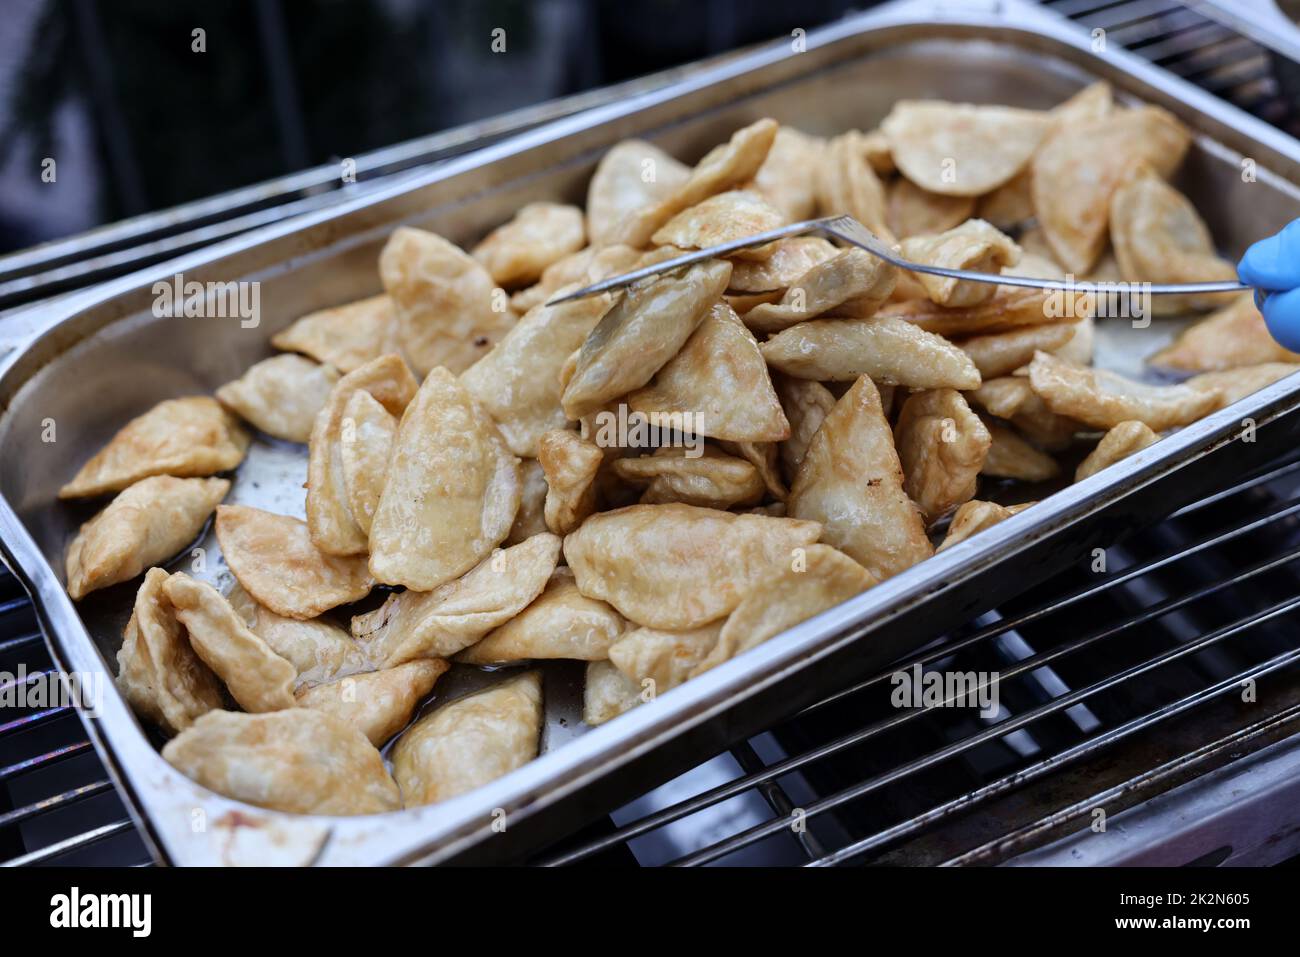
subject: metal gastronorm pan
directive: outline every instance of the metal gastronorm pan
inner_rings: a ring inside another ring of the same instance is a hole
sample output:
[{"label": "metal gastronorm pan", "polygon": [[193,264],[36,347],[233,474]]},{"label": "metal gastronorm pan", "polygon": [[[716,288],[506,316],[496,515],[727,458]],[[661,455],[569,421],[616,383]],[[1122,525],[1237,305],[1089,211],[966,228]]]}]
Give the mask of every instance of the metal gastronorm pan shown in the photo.
[{"label": "metal gastronorm pan", "polygon": [[[1181,179],[1230,255],[1300,213],[1300,144],[1120,50],[1093,51],[1091,39],[1055,16],[1018,0],[943,5],[907,0],[810,34],[802,53],[785,41],[669,87],[520,135],[348,204],[259,231],[60,301],[4,361],[0,379],[0,535],[7,558],[32,591],[57,664],[74,672],[110,669],[130,594],[73,607],[61,584],[62,550],[85,514],[54,502],[55,490],[117,427],[164,397],[210,391],[268,353],[268,336],[302,312],[377,292],[376,257],[384,238],[398,223],[420,224],[467,244],[531,199],[579,199],[600,152],[624,136],[643,136],[686,158],[697,157],[741,124],[769,115],[815,132],[874,127],[897,97],[929,97],[1046,107],[1100,76],[1126,94],[1173,110],[1200,134]],[[475,792],[438,805],[369,818],[297,817],[260,810],[213,795],[173,771],[112,688],[86,727],[161,861],[183,864],[251,861],[323,864],[505,859],[561,833],[809,701],[832,683],[870,671],[1048,574],[1293,444],[1300,430],[1300,387],[1287,380],[1208,418],[1035,507],[598,729],[576,726],[581,673],[548,666],[546,751],[537,761]],[[262,323],[249,331],[233,320],[156,318],[151,311],[153,283],[179,273],[194,281],[261,281]],[[235,498],[301,510],[300,488],[270,499],[253,485],[282,488],[302,457],[262,442],[241,472]],[[1170,330],[1101,323],[1101,362],[1133,371]],[[1242,181],[1242,159],[1254,161],[1256,182]],[[1239,441],[1245,417],[1254,420],[1254,441]],[[56,423],[56,442],[41,441],[48,420]]]}]

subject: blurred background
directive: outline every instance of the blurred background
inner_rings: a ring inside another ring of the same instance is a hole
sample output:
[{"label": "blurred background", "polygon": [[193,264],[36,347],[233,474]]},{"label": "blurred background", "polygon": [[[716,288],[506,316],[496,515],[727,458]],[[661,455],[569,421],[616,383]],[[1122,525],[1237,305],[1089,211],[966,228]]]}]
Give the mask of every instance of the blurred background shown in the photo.
[{"label": "blurred background", "polygon": [[[825,22],[875,4],[867,0],[638,0],[268,0],[0,0],[0,254],[85,230],[96,225],[194,200],[592,87],[601,86]],[[505,52],[492,50],[496,30],[504,30]]]}]

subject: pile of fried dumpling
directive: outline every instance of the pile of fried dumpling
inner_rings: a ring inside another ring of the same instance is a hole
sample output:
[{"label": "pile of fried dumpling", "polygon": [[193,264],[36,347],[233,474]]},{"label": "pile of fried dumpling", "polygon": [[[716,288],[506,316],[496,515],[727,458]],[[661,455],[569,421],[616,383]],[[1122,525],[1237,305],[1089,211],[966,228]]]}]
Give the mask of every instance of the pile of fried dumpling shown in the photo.
[{"label": "pile of fried dumpling", "polygon": [[[591,179],[585,206],[532,202],[467,252],[431,231],[398,228],[378,257],[383,294],[305,315],[271,338],[277,353],[209,396],[168,399],[129,423],[61,491],[63,499],[116,495],[76,536],[66,554],[71,596],[142,578],[118,658],[120,688],[140,716],[169,737],[163,756],[201,785],[255,805],[300,813],[365,814],[443,801],[472,790],[537,757],[544,711],[541,659],[586,662],[585,723],[596,726],[656,697],[1030,506],[991,501],[1010,479],[1033,484],[1060,478],[1063,452],[1092,446],[1075,473],[1080,481],[1300,366],[1270,339],[1249,297],[1157,300],[1161,310],[1214,311],[1150,361],[1194,376],[1181,385],[1140,383],[1092,366],[1093,302],[1049,309],[1046,292],[915,275],[816,237],[789,238],[651,278],[625,290],[551,305],[556,295],[647,264],[817,215],[851,214],[916,262],[994,272],[1162,282],[1232,277],[1193,205],[1169,183],[1191,139],[1178,120],[1155,106],[1121,108],[1101,83],[1049,111],[938,102],[900,101],[877,129],[819,137],[762,118],[688,166],[647,142],[623,141],[606,153]],[[306,521],[224,501],[252,430],[307,447]],[[215,534],[235,585],[226,593],[166,564],[196,538],[215,511]],[[486,688],[438,701],[434,685],[452,667],[493,669]]]}]

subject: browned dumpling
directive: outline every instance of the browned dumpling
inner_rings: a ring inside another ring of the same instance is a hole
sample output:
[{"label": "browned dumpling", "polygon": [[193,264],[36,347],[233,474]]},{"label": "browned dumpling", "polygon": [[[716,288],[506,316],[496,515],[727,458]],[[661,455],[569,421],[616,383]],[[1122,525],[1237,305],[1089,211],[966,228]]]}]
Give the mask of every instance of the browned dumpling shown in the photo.
[{"label": "browned dumpling", "polygon": [[[982,273],[999,274],[1003,267],[1014,265],[1020,261],[1021,250],[1011,239],[984,221],[975,219],[940,234],[914,237],[904,240],[901,247],[904,257],[918,264],[951,269],[969,270]],[[916,272],[916,277],[932,301],[943,305],[956,307],[977,305],[992,299],[998,287],[993,284],[968,281]]]},{"label": "browned dumpling", "polygon": [[164,587],[170,575],[162,569],[154,568],[147,573],[139,591],[117,655],[118,671],[116,685],[134,710],[170,735],[180,732],[205,713],[223,707],[220,682],[190,645],[184,626],[179,622]]},{"label": "browned dumpling", "polygon": [[598,726],[643,703],[643,690],[640,684],[623,673],[609,661],[594,661],[587,664],[585,676],[583,706],[583,722],[590,727]]},{"label": "browned dumpling", "polygon": [[662,367],[648,385],[630,394],[626,400],[629,410],[663,421],[682,421],[682,431],[729,441],[776,441],[787,437],[789,426],[782,411],[756,339],[726,303],[715,303],[679,352]]},{"label": "browned dumpling", "polygon": [[754,177],[752,188],[780,211],[787,222],[795,222],[811,218],[816,214],[816,173],[825,144],[821,139],[811,136],[792,127],[783,125],[778,129],[764,162]]},{"label": "browned dumpling", "polygon": [[898,271],[891,265],[871,255],[864,250],[854,248],[845,250],[811,268],[791,284],[776,303],[757,305],[744,314],[744,324],[758,332],[775,333],[808,319],[825,314],[848,316],[869,316],[874,314],[893,292]]},{"label": "browned dumpling", "polygon": [[1204,372],[1229,369],[1272,362],[1300,363],[1300,354],[1284,349],[1270,334],[1251,294],[1247,292],[1222,309],[1186,328],[1173,343],[1157,352],[1147,360],[1151,365],[1188,372]]},{"label": "browned dumpling", "polygon": [[1060,474],[1060,465],[1053,457],[1027,441],[1014,429],[986,417],[983,421],[992,441],[981,465],[981,474],[991,477],[1037,482],[1054,478]]},{"label": "browned dumpling", "polygon": [[314,421],[340,376],[333,367],[317,363],[297,355],[281,355],[262,361],[249,368],[242,377],[224,385],[216,391],[216,397],[225,406],[268,435],[293,442],[305,443],[309,441]]},{"label": "browned dumpling", "polygon": [[538,534],[518,545],[499,551],[462,577],[428,592],[407,591],[391,594],[378,610],[352,618],[352,633],[372,660],[387,668],[419,658],[447,658],[478,641],[494,629],[511,620],[541,594],[558,561],[561,540],[548,533]]},{"label": "browned dumpling", "polygon": [[981,196],[1010,180],[1029,162],[1049,128],[1051,120],[1046,112],[1005,107],[931,101],[899,100],[880,126],[888,140],[893,160],[907,179],[933,193],[956,196]]},{"label": "browned dumpling", "polygon": [[575,206],[545,202],[535,202],[523,206],[510,221],[494,230],[473,249],[472,256],[484,265],[495,281],[505,287],[517,287],[538,281],[546,268],[582,248],[586,242],[583,211]]},{"label": "browned dumpling", "polygon": [[895,429],[895,441],[905,478],[903,489],[921,510],[926,522],[930,523],[974,497],[980,472],[993,440],[990,433],[959,393],[949,388],[914,393],[903,403]]},{"label": "browned dumpling", "polygon": [[[1234,264],[1216,255],[1210,231],[1190,201],[1162,178],[1151,166],[1142,163],[1130,169],[1111,199],[1110,234],[1115,255],[1123,278],[1130,282],[1177,283],[1237,279]],[[1152,296],[1152,310],[1158,314],[1210,308],[1232,298],[1232,294]]]},{"label": "browned dumpling", "polygon": [[1147,162],[1164,177],[1177,168],[1190,144],[1190,133],[1175,117],[1159,107],[1147,105],[1056,126],[1033,158],[1032,193],[1037,216],[1058,262],[1072,275],[1087,275],[1102,252],[1107,237],[1111,200],[1127,171],[1136,163]]},{"label": "browned dumpling", "polygon": [[243,460],[249,443],[249,435],[217,401],[205,395],[165,400],[124,426],[59,492],[60,499],[84,498],[122,490],[140,480],[154,475],[173,475],[179,477],[200,477],[233,469]]},{"label": "browned dumpling", "polygon": [[376,747],[381,747],[408,724],[417,705],[430,693],[439,677],[450,667],[446,661],[434,659],[409,662],[396,667],[346,677],[299,691],[295,696],[296,705],[333,715],[360,731]]},{"label": "browned dumpling", "polygon": [[788,476],[792,477],[803,458],[812,439],[835,404],[835,396],[819,382],[783,375],[776,377],[776,388],[791,429],[790,438],[780,443],[781,460]]},{"label": "browned dumpling", "polygon": [[331,714],[306,708],[294,708],[265,714],[245,714],[213,710],[163,748],[163,757],[189,778],[219,794],[260,807],[292,813],[330,815],[357,815],[394,811],[402,808],[399,790],[385,768],[379,753],[362,733]]},{"label": "browned dumpling", "polygon": [[[1054,292],[1047,290],[999,286],[991,299],[973,306],[949,307],[933,303],[928,298],[888,304],[881,312],[905,319],[924,330],[947,337],[955,338],[1004,332],[1025,327],[1064,322],[1076,322],[1092,317],[1096,307],[1096,295],[1082,291],[1073,296],[1048,299]],[[1010,268],[1019,272],[1020,266]]]},{"label": "browned dumpling", "polygon": [[949,388],[964,390],[977,388],[982,380],[972,360],[958,347],[941,336],[930,333],[903,319],[892,316],[878,316],[865,319],[836,319],[814,320],[797,324],[770,338],[759,347],[770,367],[788,375],[820,381],[854,381],[864,374],[883,385],[897,385],[920,389]]},{"label": "browned dumpling", "polygon": [[1001,376],[987,381],[977,389],[965,394],[971,402],[999,419],[1007,420],[1039,447],[1049,451],[1058,451],[1069,446],[1077,432],[1085,431],[1087,427],[1072,418],[1053,412],[1042,399],[1035,393],[1028,376]]},{"label": "browned dumpling", "polygon": [[836,256],[839,250],[825,239],[813,236],[793,236],[773,242],[766,259],[735,261],[729,287],[731,292],[758,293],[769,291],[782,291],[795,283],[812,268]]},{"label": "browned dumpling", "polygon": [[518,459],[508,450],[495,425],[450,371],[440,367],[429,372],[403,418],[395,440],[389,473],[370,531],[370,570],[378,581],[426,592],[469,571],[506,538],[513,524],[521,496]]},{"label": "browned dumpling", "polygon": [[609,277],[619,275],[639,267],[643,252],[621,244],[603,247],[592,245],[569,255],[547,267],[538,282],[513,294],[510,299],[511,308],[521,316],[559,295],[562,289],[571,286],[583,287]]},{"label": "browned dumpling", "polygon": [[1054,413],[1070,417],[1096,428],[1111,428],[1126,420],[1142,421],[1154,431],[1161,431],[1193,422],[1219,407],[1221,396],[1218,391],[1199,390],[1184,386],[1157,386],[1132,381],[1109,371],[1074,366],[1046,353],[1039,352],[1030,365],[1030,382],[1034,391]]},{"label": "browned dumpling", "polygon": [[545,503],[548,491],[547,481],[541,465],[536,459],[523,459],[520,466],[521,482],[521,495],[520,506],[510,532],[504,544],[508,546],[518,544],[536,534],[548,531],[545,519]]},{"label": "browned dumpling", "polygon": [[875,235],[891,245],[896,241],[889,229],[886,216],[886,197],[884,187],[868,159],[868,146],[862,132],[851,130],[830,139],[823,148],[816,178],[817,202],[821,215],[848,215],[856,219]]},{"label": "browned dumpling", "polygon": [[974,362],[982,379],[987,380],[1009,375],[1029,363],[1038,350],[1056,353],[1074,339],[1079,324],[1061,323],[1048,325],[1033,326],[987,335],[976,336],[961,340],[956,343]]},{"label": "browned dumpling", "polygon": [[514,325],[515,317],[503,292],[498,294],[496,282],[483,265],[450,242],[433,233],[402,226],[392,233],[380,256],[380,276],[394,304],[396,316],[385,351],[397,350],[420,376],[440,365],[458,374],[482,357]]},{"label": "browned dumpling", "polygon": [[292,664],[272,651],[267,644],[250,630],[225,598],[212,587],[183,573],[175,573],[162,585],[178,620],[187,630],[190,643],[198,655],[226,685],[235,701],[245,710],[251,712],[272,711],[295,706],[292,691],[296,670]]},{"label": "browned dumpling", "polygon": [[538,754],[542,715],[542,690],[539,672],[528,672],[474,694],[451,701],[420,719],[399,738],[392,751],[394,775],[406,807],[436,803],[472,791],[533,760]]},{"label": "browned dumpling", "polygon": [[561,398],[566,417],[574,421],[600,409],[608,402],[645,385],[680,350],[727,287],[732,267],[728,261],[711,259],[692,265],[679,274],[661,276],[629,289],[603,317],[583,343],[575,367]]},{"label": "browned dumpling", "polygon": [[1076,470],[1075,481],[1081,481],[1109,466],[1159,441],[1159,436],[1142,422],[1128,421],[1120,423],[1107,431],[1098,444],[1080,464]]},{"label": "browned dumpling", "polygon": [[[657,696],[685,682],[716,645],[726,620],[719,620],[699,628],[683,631],[674,631],[642,627],[627,632],[609,647],[609,660],[631,683],[630,687],[636,689],[637,695]],[[617,687],[617,683],[610,681],[611,686]]]},{"label": "browned dumpling", "polygon": [[344,408],[339,438],[339,453],[349,513],[361,531],[368,535],[387,479],[392,447],[396,437],[398,421],[382,404],[363,388],[352,393]]},{"label": "browned dumpling", "polygon": [[900,176],[889,186],[887,220],[892,232],[901,239],[940,233],[958,226],[970,218],[975,208],[975,198],[963,196],[950,196],[930,192]]},{"label": "browned dumpling", "polygon": [[314,424],[309,451],[306,514],[312,540],[321,551],[336,556],[360,555],[368,550],[367,534],[353,514],[343,459],[344,432],[355,438],[355,419],[351,430],[347,430],[349,402],[357,391],[366,391],[392,416],[399,417],[416,393],[418,384],[403,360],[390,352],[377,358],[346,375],[336,384]]},{"label": "browned dumpling", "polygon": [[665,447],[648,456],[622,458],[613,462],[612,469],[618,477],[630,483],[646,487],[640,501],[645,504],[664,504],[675,502],[718,509],[757,504],[767,490],[763,478],[753,464],[742,458],[729,455],[707,445],[700,455],[691,455],[687,449]]},{"label": "browned dumpling", "polygon": [[[784,224],[784,216],[757,194],[747,190],[732,190],[712,196],[676,215],[654,233],[651,241],[658,246],[670,246],[686,250],[701,249],[746,238],[772,230]],[[774,248],[769,244],[759,248],[743,250],[733,255],[740,259],[763,260],[772,254]]]},{"label": "browned dumpling", "polygon": [[602,660],[607,656],[610,646],[624,632],[624,619],[608,603],[583,596],[576,586],[572,572],[566,568],[557,568],[541,594],[519,614],[456,656],[456,661],[478,665],[497,665],[536,659]]},{"label": "browned dumpling", "polygon": [[[728,614],[749,589],[762,581],[776,564],[788,562],[792,549],[815,543],[822,529],[818,522],[765,517],[676,504],[638,505],[593,515],[564,540],[564,555],[582,594],[611,603],[625,617],[644,626],[680,630],[697,627]],[[726,562],[716,560],[722,554],[729,556]]]},{"label": "browned dumpling", "polygon": [[957,544],[1029,507],[1032,502],[1006,507],[988,501],[969,501],[961,506],[954,514],[949,526],[947,535],[936,551],[942,551]]},{"label": "browned dumpling", "polygon": [[683,182],[655,201],[633,211],[624,217],[615,234],[614,240],[638,248],[645,247],[656,230],[678,213],[702,202],[711,196],[731,189],[751,180],[761,168],[774,141],[778,126],[772,119],[762,119],[739,130],[725,143],[718,145],[703,157]]},{"label": "browned dumpling", "polygon": [[271,344],[277,349],[302,353],[345,374],[378,357],[391,335],[391,328],[396,319],[392,298],[385,293],[350,303],[317,311],[302,317],[272,337]]},{"label": "browned dumpling", "polygon": [[135,483],[116,496],[108,506],[83,525],[69,546],[66,557],[67,586],[70,596],[76,600],[95,590],[132,579],[147,568],[167,561],[196,538],[214,509],[231,487],[226,479],[184,479],[167,476],[153,476]]},{"label": "browned dumpling", "polygon": [[[640,247],[654,229],[639,223],[635,230],[629,229],[629,218],[643,209],[651,207],[683,185],[691,173],[690,168],[652,144],[636,139],[621,141],[603,155],[588,186],[586,210],[588,234],[593,247],[627,243]],[[644,232],[644,238],[633,234]]]},{"label": "browned dumpling", "polygon": [[1273,362],[1205,373],[1189,378],[1184,384],[1197,390],[1218,392],[1220,396],[1220,408],[1232,404],[1261,389],[1300,370],[1300,363]]},{"label": "browned dumpling", "polygon": [[823,523],[822,541],[838,548],[882,581],[929,557],[932,550],[920,511],[903,490],[903,475],[890,426],[883,413],[877,388],[865,374],[841,397],[812,440],[795,477],[787,504],[790,517]]},{"label": "browned dumpling", "polygon": [[855,596],[877,584],[876,578],[846,555],[827,545],[812,545],[743,599],[727,620],[710,652],[692,671],[692,678],[810,618]]},{"label": "browned dumpling", "polygon": [[597,494],[595,481],[605,453],[595,444],[583,438],[576,432],[560,429],[547,432],[540,438],[539,461],[543,470],[547,487],[544,509],[545,526],[557,535],[564,535],[571,531],[595,510]]},{"label": "browned dumpling", "polygon": [[331,608],[359,600],[367,595],[375,583],[367,568],[365,556],[339,557],[323,553],[314,544],[304,523],[297,519],[246,506],[220,506],[217,511],[216,534],[227,564],[244,589],[260,604],[285,617],[304,619],[314,618]]}]

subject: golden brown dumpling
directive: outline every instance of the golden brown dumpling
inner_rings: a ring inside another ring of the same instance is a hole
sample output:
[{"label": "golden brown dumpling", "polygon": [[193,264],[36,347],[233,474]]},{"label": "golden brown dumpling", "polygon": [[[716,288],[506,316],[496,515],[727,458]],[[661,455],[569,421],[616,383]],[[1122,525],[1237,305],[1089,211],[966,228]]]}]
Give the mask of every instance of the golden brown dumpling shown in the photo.
[{"label": "golden brown dumpling", "polygon": [[309,441],[316,416],[324,405],[340,376],[333,367],[317,363],[297,355],[279,355],[255,364],[240,378],[222,386],[216,392],[216,397],[222,404],[265,433],[273,437],[304,444]]},{"label": "golden brown dumpling", "polygon": [[392,668],[350,676],[299,691],[294,698],[298,706],[331,714],[361,731],[375,747],[380,747],[408,724],[416,707],[429,693],[438,679],[450,667],[446,661],[434,659],[409,662]]}]

